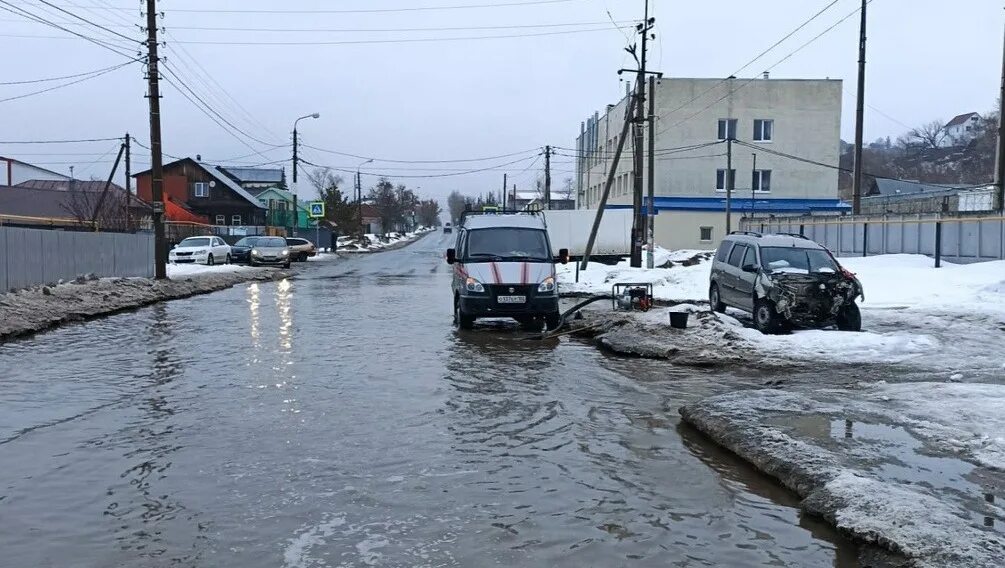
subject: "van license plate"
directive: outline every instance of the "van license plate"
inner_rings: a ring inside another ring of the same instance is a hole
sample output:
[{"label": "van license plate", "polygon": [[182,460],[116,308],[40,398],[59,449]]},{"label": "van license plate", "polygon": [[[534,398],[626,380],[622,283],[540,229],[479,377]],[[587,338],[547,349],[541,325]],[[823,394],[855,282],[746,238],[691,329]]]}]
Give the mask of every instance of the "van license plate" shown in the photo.
[{"label": "van license plate", "polygon": [[526,303],[526,296],[521,295],[519,296],[497,296],[497,302],[501,304],[517,304]]}]

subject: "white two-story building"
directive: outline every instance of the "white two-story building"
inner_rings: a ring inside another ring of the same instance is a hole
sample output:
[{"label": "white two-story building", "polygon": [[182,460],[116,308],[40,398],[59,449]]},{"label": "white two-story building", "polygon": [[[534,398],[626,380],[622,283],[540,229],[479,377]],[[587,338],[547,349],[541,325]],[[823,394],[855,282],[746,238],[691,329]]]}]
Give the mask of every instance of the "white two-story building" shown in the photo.
[{"label": "white two-story building", "polygon": [[[746,79],[707,79],[665,78],[656,86],[655,193],[655,243],[668,248],[713,248],[726,231],[727,139],[732,139],[732,174],[735,180],[731,203],[731,229],[736,230],[743,215],[835,213],[851,209],[837,198],[842,84],[840,80]],[[594,208],[598,204],[610,169],[625,116],[627,98],[586,120],[577,143],[578,208]],[[633,153],[632,138],[628,139],[616,171],[607,207],[632,207]]]}]

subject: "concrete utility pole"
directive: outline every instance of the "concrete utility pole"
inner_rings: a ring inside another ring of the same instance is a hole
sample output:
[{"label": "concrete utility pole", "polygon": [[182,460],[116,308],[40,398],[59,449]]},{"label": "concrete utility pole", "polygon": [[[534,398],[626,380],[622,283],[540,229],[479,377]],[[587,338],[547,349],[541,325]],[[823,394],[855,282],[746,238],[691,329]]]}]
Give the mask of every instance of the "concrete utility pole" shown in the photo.
[{"label": "concrete utility pole", "polygon": [[869,0],[862,0],[861,11],[859,57],[856,118],[855,148],[853,178],[853,213],[857,215],[861,212],[862,182],[863,172],[862,162],[863,146],[864,111],[866,56],[866,31],[867,17],[866,8]]},{"label": "concrete utility pole", "polygon": [[999,122],[996,167],[996,175],[995,182],[997,186],[997,207],[1001,212],[1005,213],[1005,118],[1001,107],[1005,106],[1005,43],[1003,43],[1003,64],[1001,86],[999,96]]},{"label": "concrete utility pole", "polygon": [[167,252],[164,225],[163,170],[159,85],[159,64],[157,34],[157,13],[156,0],[146,0],[148,59],[147,68],[150,132],[151,166],[151,182],[152,216],[154,233],[155,279],[167,279],[166,268]]},{"label": "concrete utility pole", "polygon": [[125,146],[124,164],[126,199],[125,213],[126,217],[126,225],[128,232],[133,230],[132,222],[131,203],[132,192],[131,183],[131,159],[130,155],[131,147],[131,138],[128,132],[125,135],[124,147]]},{"label": "concrete utility pole", "polygon": [[649,76],[649,104],[648,115],[649,130],[648,151],[648,192],[647,221],[646,226],[649,248],[649,254],[647,260],[647,268],[654,268],[655,232],[654,226],[655,220],[655,139],[656,134],[655,125],[655,77]]},{"label": "concrete utility pole", "polygon": [[614,182],[617,167],[632,120],[635,105],[638,104],[635,97],[628,97],[626,113],[620,137],[619,136],[613,159],[613,164],[607,174],[607,179],[597,207],[597,211],[581,264],[581,271],[588,267],[589,261],[609,195],[610,190]]},{"label": "concrete utility pole", "polygon": [[551,175],[550,162],[551,150],[550,145],[545,147],[545,182],[544,197],[546,206],[545,208],[549,210],[551,209]]},{"label": "concrete utility pole", "polygon": [[726,212],[726,234],[729,235],[732,229],[731,222],[732,195],[734,187],[735,177],[733,174],[732,161],[732,146],[733,136],[727,125],[727,167],[724,175],[725,179],[726,195],[725,214]]},{"label": "concrete utility pole", "polygon": [[508,174],[504,173],[503,178],[503,183],[501,192],[501,196],[502,200],[501,208],[504,212],[506,209],[506,203],[507,199],[506,198],[507,179],[507,175]]},{"label": "concrete utility pole", "polygon": [[[636,85],[638,101],[635,110],[634,152],[633,223],[631,238],[631,250],[630,263],[631,267],[642,267],[642,252],[643,244],[646,238],[646,220],[642,213],[644,186],[643,172],[644,164],[643,155],[644,149],[644,130],[646,119],[645,114],[647,63],[647,49],[649,36],[655,19],[649,19],[649,0],[645,1],[644,21],[636,26],[637,31],[641,34],[641,56],[638,61],[639,65]],[[634,46],[630,50],[634,56]]]},{"label": "concrete utility pole", "polygon": [[297,125],[299,121],[308,118],[317,119],[321,115],[318,113],[307,114],[296,119],[293,126],[293,154],[292,165],[293,169],[292,176],[293,217],[292,226],[292,235],[296,237],[299,223],[299,207],[297,195],[298,177],[298,134]]}]

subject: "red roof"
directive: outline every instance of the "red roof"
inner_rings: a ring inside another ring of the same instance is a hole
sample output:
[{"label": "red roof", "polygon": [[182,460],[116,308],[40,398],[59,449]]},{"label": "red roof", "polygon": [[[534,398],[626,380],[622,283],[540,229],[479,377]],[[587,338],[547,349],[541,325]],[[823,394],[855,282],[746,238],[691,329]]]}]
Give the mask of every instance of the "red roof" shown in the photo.
[{"label": "red roof", "polygon": [[209,224],[208,218],[196,214],[176,203],[169,197],[165,201],[165,216],[168,221],[177,222],[188,222],[205,224]]}]

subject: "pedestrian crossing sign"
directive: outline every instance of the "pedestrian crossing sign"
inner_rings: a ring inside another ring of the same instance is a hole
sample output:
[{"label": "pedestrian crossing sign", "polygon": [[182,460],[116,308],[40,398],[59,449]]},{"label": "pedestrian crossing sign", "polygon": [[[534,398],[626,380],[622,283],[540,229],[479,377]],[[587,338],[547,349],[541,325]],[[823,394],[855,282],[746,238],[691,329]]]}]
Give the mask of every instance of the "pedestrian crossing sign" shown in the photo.
[{"label": "pedestrian crossing sign", "polygon": [[314,218],[321,218],[325,217],[325,203],[320,201],[316,202],[311,202],[309,208],[309,217]]}]

